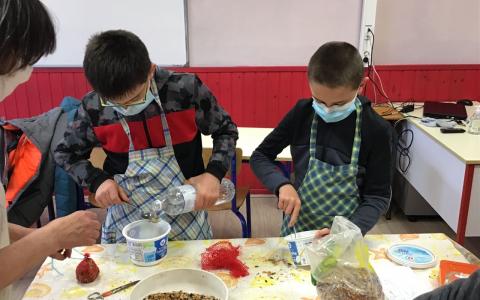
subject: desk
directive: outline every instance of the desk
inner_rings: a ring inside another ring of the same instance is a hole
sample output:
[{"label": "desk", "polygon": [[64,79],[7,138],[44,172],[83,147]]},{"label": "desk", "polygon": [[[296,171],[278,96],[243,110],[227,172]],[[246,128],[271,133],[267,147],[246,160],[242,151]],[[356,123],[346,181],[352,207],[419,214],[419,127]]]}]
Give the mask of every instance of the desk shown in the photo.
[{"label": "desk", "polygon": [[[439,128],[428,127],[421,124],[419,118],[408,118],[408,121],[404,124],[405,128],[413,130],[413,144],[410,149],[411,165],[404,176],[408,181],[457,234],[457,241],[463,245],[465,236],[480,236],[480,135],[474,135],[466,133],[458,134],[442,134]],[[423,117],[423,109],[418,109],[406,116]],[[466,107],[470,116],[473,112],[474,107]]]},{"label": "desk", "polygon": [[[71,259],[63,261],[53,261],[48,257],[37,273],[26,293],[24,299],[32,299],[33,295],[37,299],[85,299],[88,294],[97,291],[106,291],[131,280],[142,279],[150,275],[169,268],[200,268],[200,254],[215,241],[178,241],[169,243],[167,256],[158,265],[150,267],[138,267],[129,262],[125,244],[101,245],[74,249]],[[241,254],[240,259],[248,265],[250,276],[234,280],[226,271],[214,272],[225,281],[230,290],[230,299],[295,299],[312,300],[316,298],[316,291],[310,280],[310,271],[306,268],[297,268],[293,267],[287,244],[283,238],[269,238],[265,239],[236,239],[230,241],[235,245],[241,245]],[[468,256],[464,256],[460,250],[455,247],[455,243],[450,240],[443,234],[408,234],[404,235],[366,235],[366,241],[370,250],[370,260],[373,266],[377,263],[394,264],[386,260],[385,251],[393,243],[407,242],[421,245],[430,249],[439,259],[446,259],[463,262],[468,262]],[[79,285],[75,278],[75,269],[80,260],[83,251],[89,252],[100,267],[100,276],[94,283]],[[438,267],[425,270],[414,270],[417,275],[428,282],[432,289],[436,287],[439,274]],[[108,299],[127,299],[132,289],[110,296]]]},{"label": "desk", "polygon": [[378,104],[380,105],[376,105],[372,106],[374,111],[384,119],[388,121],[397,121],[404,118],[404,116],[397,110],[392,106],[388,104]]},{"label": "desk", "polygon": [[[239,134],[239,138],[237,141],[237,148],[241,148],[243,152],[243,161],[249,161],[252,154],[257,147],[262,143],[264,139],[274,128],[262,128],[242,127],[238,127]],[[288,162],[292,160],[290,151],[290,147],[286,147],[277,157],[277,161],[284,161]],[[202,144],[204,148],[213,148],[213,141],[211,137],[202,135]]]}]

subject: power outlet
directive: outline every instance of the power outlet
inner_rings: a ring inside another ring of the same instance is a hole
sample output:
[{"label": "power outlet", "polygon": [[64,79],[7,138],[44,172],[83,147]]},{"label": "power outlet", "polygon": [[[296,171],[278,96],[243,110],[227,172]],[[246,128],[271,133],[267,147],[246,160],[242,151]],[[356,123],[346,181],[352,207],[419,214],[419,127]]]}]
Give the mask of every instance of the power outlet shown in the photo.
[{"label": "power outlet", "polygon": [[374,33],[375,25],[376,12],[377,4],[377,0],[363,0],[362,13],[359,42],[359,51],[364,61],[365,66],[367,66],[368,62],[372,63],[371,58],[371,52],[373,40],[373,35],[369,32],[369,28]]}]

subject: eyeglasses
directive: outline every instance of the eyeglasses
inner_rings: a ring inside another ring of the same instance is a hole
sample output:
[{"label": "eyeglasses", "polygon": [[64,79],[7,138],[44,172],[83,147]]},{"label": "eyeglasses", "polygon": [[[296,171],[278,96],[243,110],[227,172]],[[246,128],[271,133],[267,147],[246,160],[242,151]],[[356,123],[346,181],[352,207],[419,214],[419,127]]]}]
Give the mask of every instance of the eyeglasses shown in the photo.
[{"label": "eyeglasses", "polygon": [[139,105],[145,103],[150,85],[147,83],[145,86],[144,95],[143,97],[137,100],[134,99],[138,97],[138,95],[131,99],[127,101],[125,101],[125,104],[121,104],[115,103],[115,101],[101,97],[102,96],[99,97],[101,106],[104,107],[125,107]]}]

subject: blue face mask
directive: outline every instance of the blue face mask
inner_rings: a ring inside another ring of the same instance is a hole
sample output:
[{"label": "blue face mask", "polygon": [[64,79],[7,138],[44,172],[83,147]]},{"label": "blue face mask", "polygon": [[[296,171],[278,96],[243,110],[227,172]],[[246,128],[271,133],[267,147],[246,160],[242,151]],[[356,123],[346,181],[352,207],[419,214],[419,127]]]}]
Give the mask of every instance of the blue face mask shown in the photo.
[{"label": "blue face mask", "polygon": [[356,110],[355,104],[356,96],[353,100],[341,106],[335,105],[331,107],[327,107],[324,103],[319,103],[314,97],[313,100],[312,106],[316,114],[320,117],[327,123],[332,123],[341,121],[347,118],[352,112]]},{"label": "blue face mask", "polygon": [[144,102],[140,104],[131,105],[126,107],[118,106],[119,105],[113,106],[113,109],[117,111],[119,113],[125,116],[131,116],[136,115],[142,112],[151,102],[155,100],[155,96],[153,94],[149,89],[147,92],[145,99],[145,102]]}]

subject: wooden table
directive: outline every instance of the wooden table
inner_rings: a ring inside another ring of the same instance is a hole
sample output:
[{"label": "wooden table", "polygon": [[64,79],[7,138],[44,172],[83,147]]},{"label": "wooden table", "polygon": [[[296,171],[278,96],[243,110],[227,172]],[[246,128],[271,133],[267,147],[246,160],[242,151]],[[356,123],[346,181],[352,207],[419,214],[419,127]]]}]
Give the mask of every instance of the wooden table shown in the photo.
[{"label": "wooden table", "polygon": [[[157,272],[171,268],[200,268],[200,254],[215,241],[181,241],[179,242],[169,242],[168,255],[158,265],[151,267],[139,267],[132,264],[128,259],[127,249],[125,244],[109,245],[99,245],[83,248],[74,249],[73,258],[65,261],[54,261],[47,259],[37,273],[26,293],[24,299],[85,299],[90,293],[98,291],[103,292],[133,280],[142,279]],[[241,254],[240,259],[248,265],[250,276],[238,279],[232,278],[227,271],[214,272],[225,281],[230,290],[230,299],[294,299],[313,300],[316,296],[316,291],[310,280],[310,273],[308,269],[293,267],[286,242],[281,238],[268,238],[266,239],[241,239],[229,240],[235,245],[241,245]],[[367,235],[366,240],[370,250],[370,259],[374,267],[378,262],[394,264],[386,260],[385,251],[390,245],[398,243],[409,243],[421,245],[428,248],[440,259],[446,259],[464,262],[474,262],[475,257],[462,248],[457,246],[443,234],[406,234],[404,235]],[[94,283],[79,285],[75,278],[75,269],[81,258],[83,252],[90,252],[102,271],[99,277]],[[415,271],[417,275],[429,282],[432,289],[437,286],[437,281],[439,274],[438,267],[430,269]],[[131,289],[112,296],[106,299],[128,299]]]}]

